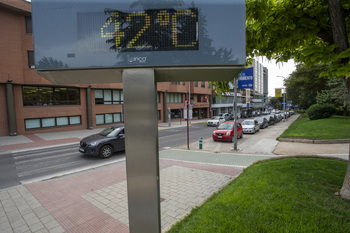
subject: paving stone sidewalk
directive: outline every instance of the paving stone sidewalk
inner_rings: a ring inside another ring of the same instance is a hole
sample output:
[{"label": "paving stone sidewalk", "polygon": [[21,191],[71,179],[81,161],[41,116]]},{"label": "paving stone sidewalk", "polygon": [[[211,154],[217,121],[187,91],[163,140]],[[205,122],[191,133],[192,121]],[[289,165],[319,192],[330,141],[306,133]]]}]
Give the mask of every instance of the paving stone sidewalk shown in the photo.
[{"label": "paving stone sidewalk", "polygon": [[[128,219],[125,162],[115,165],[91,171],[52,180],[19,186],[0,190],[0,232],[8,233],[17,232],[82,232],[129,232],[128,225]],[[241,166],[216,165],[209,163],[186,162],[167,159],[160,159],[160,182],[162,231],[164,232],[190,212],[195,207],[200,205],[212,195],[239,175],[244,170]],[[160,157],[168,157],[163,153]]]}]

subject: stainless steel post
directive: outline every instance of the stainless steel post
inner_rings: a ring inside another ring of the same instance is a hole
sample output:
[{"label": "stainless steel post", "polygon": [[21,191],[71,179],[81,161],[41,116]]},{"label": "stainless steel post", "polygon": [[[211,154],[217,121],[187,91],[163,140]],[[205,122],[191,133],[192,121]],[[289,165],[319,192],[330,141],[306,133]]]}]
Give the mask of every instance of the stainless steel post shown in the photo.
[{"label": "stainless steel post", "polygon": [[159,163],[158,127],[157,116],[157,89],[155,77],[153,69],[127,69],[123,71],[123,82],[126,140],[125,138],[126,154],[127,182],[128,198],[129,224],[129,229],[131,233],[136,233],[140,232],[147,233],[161,233],[160,209]]},{"label": "stainless steel post", "polygon": [[237,133],[238,135],[237,128],[237,89],[238,81],[238,77],[234,78],[234,150],[237,151]]}]

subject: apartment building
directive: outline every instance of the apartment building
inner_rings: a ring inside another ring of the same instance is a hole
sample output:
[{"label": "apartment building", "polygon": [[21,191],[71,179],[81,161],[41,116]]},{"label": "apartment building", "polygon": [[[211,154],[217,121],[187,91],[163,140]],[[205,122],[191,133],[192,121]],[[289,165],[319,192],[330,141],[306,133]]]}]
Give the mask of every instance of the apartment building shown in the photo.
[{"label": "apartment building", "polygon": [[[0,41],[0,110],[0,136],[10,136],[71,130],[89,129],[103,127],[124,121],[123,112],[123,83],[76,85],[56,85],[38,75],[35,69],[31,14],[31,3],[23,0],[0,0],[0,28],[1,32]],[[208,82],[162,82],[157,84],[158,120],[162,122],[168,122],[168,111],[170,111],[172,120],[179,120],[183,115],[184,101],[190,97],[194,119],[209,118],[210,100],[212,93],[212,88]]]}]

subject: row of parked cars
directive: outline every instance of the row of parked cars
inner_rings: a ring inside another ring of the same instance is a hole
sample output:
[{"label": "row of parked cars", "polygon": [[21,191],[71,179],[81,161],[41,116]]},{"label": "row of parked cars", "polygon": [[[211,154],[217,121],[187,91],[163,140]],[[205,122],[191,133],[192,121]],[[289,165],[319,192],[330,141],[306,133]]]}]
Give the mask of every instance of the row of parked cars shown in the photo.
[{"label": "row of parked cars", "polygon": [[[243,134],[250,133],[254,134],[262,129],[266,128],[271,125],[274,125],[279,122],[286,118],[290,117],[294,113],[293,111],[287,112],[279,112],[275,111],[267,115],[261,115],[260,117],[256,117],[252,119],[246,119],[241,123],[237,122],[237,138],[243,138]],[[213,131],[212,136],[214,141],[233,141],[234,137],[234,121],[226,121],[223,116],[217,116],[207,121],[207,126],[214,126],[218,127]]]}]

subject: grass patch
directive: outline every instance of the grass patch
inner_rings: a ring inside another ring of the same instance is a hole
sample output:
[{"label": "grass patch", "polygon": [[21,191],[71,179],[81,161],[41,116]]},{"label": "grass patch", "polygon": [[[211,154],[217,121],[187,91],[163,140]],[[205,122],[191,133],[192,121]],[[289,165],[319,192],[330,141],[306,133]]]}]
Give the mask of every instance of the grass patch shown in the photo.
[{"label": "grass patch", "polygon": [[279,138],[294,138],[319,139],[319,140],[326,139],[350,139],[350,117],[346,116],[340,116],[334,115],[330,118],[314,120],[310,120],[305,116],[301,115],[297,120],[292,123],[289,127]]},{"label": "grass patch", "polygon": [[245,169],[242,174],[219,192],[215,194],[201,206],[193,209],[187,217],[172,227],[169,233],[180,232],[186,233],[199,232],[204,233],[255,232],[350,232],[350,203],[333,195],[341,188],[345,174],[347,163],[342,161],[313,158],[287,158],[283,159],[260,162]]}]

